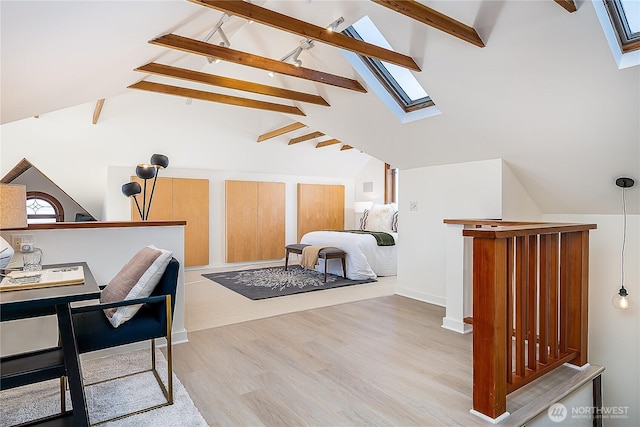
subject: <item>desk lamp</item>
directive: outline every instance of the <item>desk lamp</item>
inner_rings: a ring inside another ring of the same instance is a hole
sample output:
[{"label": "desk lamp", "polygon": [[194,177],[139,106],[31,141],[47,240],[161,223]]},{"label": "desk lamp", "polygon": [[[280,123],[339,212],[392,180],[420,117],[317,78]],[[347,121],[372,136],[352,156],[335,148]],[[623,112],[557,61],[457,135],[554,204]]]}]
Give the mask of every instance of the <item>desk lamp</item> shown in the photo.
[{"label": "desk lamp", "polygon": [[[26,200],[26,186],[22,185],[18,185],[0,184],[0,229],[27,228]],[[5,239],[0,236],[0,269],[5,269],[11,260],[14,254],[14,249]]]}]

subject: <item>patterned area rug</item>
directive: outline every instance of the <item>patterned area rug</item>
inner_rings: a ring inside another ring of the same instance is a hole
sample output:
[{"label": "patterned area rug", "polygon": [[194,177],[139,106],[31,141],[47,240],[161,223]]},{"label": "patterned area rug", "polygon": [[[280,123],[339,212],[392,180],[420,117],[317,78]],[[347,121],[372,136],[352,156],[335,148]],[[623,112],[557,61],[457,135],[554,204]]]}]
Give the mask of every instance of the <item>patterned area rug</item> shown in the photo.
[{"label": "patterned area rug", "polygon": [[283,267],[273,267],[258,269],[203,274],[203,276],[244,296],[253,300],[270,298],[306,292],[367,283],[377,281],[373,279],[356,281],[334,275],[328,274],[326,283],[323,282],[324,274],[314,270],[305,269],[299,265],[290,266],[286,272]]},{"label": "patterned area rug", "polygon": [[[125,413],[141,409],[163,402],[164,397],[151,371],[113,381],[87,386],[85,391],[90,422],[95,424]],[[10,426],[59,413],[60,409],[60,397],[59,380],[56,379],[7,390],[0,391],[0,427]],[[206,427],[207,423],[194,405],[185,388],[174,374],[173,378],[174,392],[174,404],[118,420],[101,424],[106,427],[153,426],[175,426]],[[82,366],[85,385],[128,373],[133,373],[150,368],[150,349],[82,361]],[[167,362],[160,351],[156,352],[158,372],[166,386]],[[72,407],[68,389],[66,397],[68,410]]]}]

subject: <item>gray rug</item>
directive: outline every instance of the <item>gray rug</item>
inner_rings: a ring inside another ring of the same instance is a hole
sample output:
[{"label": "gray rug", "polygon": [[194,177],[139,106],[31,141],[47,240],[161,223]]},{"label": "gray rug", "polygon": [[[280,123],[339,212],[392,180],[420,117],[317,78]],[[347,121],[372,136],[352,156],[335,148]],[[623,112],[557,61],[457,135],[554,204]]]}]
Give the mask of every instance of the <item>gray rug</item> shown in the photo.
[{"label": "gray rug", "polygon": [[373,279],[356,281],[334,275],[328,274],[326,283],[323,282],[324,274],[314,270],[305,269],[299,265],[290,266],[286,272],[283,267],[274,267],[216,273],[202,274],[207,278],[250,299],[257,300],[313,291],[367,283],[377,281]]},{"label": "gray rug", "polygon": [[[118,415],[161,403],[164,397],[152,373],[146,373],[91,386],[85,388],[90,422],[93,424]],[[59,380],[52,380],[7,390],[0,391],[0,426],[8,426],[59,413],[60,407]],[[207,423],[194,405],[185,388],[174,374],[174,404],[119,420],[103,424],[109,427],[142,426],[175,426],[206,427]],[[133,373],[150,367],[150,350],[138,351],[83,361],[83,375],[86,384],[111,378],[126,373]],[[166,384],[166,361],[161,353],[157,352],[157,365],[160,376]],[[67,392],[67,409],[72,407],[68,390]]]}]

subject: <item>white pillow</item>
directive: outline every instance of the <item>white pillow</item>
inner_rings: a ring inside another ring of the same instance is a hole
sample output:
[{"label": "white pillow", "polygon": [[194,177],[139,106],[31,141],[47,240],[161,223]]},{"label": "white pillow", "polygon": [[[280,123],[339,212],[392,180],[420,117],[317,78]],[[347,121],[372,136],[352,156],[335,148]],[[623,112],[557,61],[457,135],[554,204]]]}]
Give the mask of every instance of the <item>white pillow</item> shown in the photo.
[{"label": "white pillow", "polygon": [[[142,249],[130,259],[102,291],[100,298],[100,303],[108,303],[147,297],[151,294],[158,283],[172,257],[172,252],[151,245]],[[105,314],[112,325],[117,327],[133,317],[140,308],[141,304],[113,308],[104,310]]]},{"label": "white pillow", "polygon": [[393,232],[392,224],[393,220],[393,214],[396,210],[392,205],[389,204],[385,205],[373,205],[370,209],[365,211],[361,223],[361,230],[370,231]]}]

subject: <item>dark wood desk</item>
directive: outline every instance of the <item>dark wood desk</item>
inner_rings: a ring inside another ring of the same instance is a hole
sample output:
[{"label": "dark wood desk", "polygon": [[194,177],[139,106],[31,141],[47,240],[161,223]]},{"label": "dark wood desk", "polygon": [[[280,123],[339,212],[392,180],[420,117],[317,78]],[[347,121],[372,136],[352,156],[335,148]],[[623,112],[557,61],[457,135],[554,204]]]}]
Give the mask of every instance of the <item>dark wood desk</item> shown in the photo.
[{"label": "dark wood desk", "polygon": [[41,420],[48,425],[62,425],[89,426],[80,362],[71,319],[70,306],[71,302],[98,298],[100,293],[97,283],[86,263],[78,262],[65,264],[46,265],[42,268],[61,267],[75,265],[82,265],[84,270],[85,283],[76,285],[68,285],[46,288],[0,292],[0,321],[6,321],[50,315],[57,315],[59,335],[59,346],[46,349],[3,357],[0,361],[0,389],[6,389],[41,381],[67,376],[74,411],[65,411],[60,414]]}]

